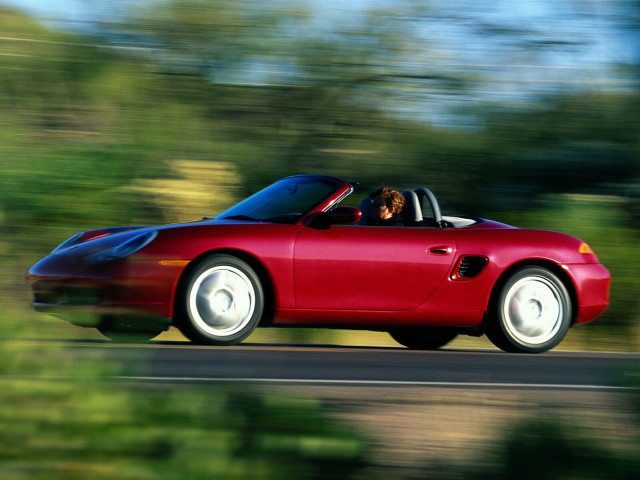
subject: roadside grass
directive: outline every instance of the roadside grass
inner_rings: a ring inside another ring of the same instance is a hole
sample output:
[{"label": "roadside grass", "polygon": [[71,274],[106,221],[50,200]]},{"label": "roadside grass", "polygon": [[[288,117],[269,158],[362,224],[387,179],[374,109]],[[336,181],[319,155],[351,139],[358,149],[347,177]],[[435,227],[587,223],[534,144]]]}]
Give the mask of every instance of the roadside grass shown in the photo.
[{"label": "roadside grass", "polygon": [[[468,472],[465,478],[474,478],[479,480],[500,479],[541,480],[569,480],[573,479],[592,480],[604,479],[611,480],[624,480],[635,478],[640,468],[640,441],[637,428],[627,444],[610,447],[605,439],[596,437],[586,426],[586,419],[569,421],[553,414],[546,417],[531,416],[506,429],[498,443],[488,450],[485,465]],[[640,412],[636,411],[632,422],[637,421]]]},{"label": "roadside grass", "polygon": [[52,344],[6,340],[0,342],[0,475],[1,479],[160,479],[211,479],[348,478],[363,465],[366,442],[362,435],[329,419],[321,402],[312,398],[300,398],[254,391],[249,386],[181,387],[129,383],[115,378],[126,371],[126,366],[113,362],[105,362],[99,349],[85,353],[79,358]]},{"label": "roadside grass", "polygon": [[[535,478],[563,480],[572,478],[626,480],[637,472],[640,447],[638,431],[638,392],[616,394],[612,406],[616,411],[617,402],[635,402],[635,407],[625,406],[614,414],[618,421],[632,410],[624,432],[609,429],[619,425],[603,412],[604,425],[588,416],[584,406],[558,405],[544,394],[450,392],[445,395],[436,389],[380,391],[371,405],[345,392],[328,402],[321,392],[297,392],[285,389],[252,387],[247,385],[184,385],[134,383],[115,379],[127,366],[104,362],[99,352],[78,358],[65,355],[64,349],[34,343],[0,342],[0,426],[0,478],[9,480],[152,479],[156,480],[193,479],[396,479],[439,478],[443,480]],[[402,447],[389,443],[399,439],[412,446],[412,438],[403,438],[402,418],[414,419],[408,431],[419,431],[421,439],[441,454],[420,460],[420,451],[411,452],[414,463],[379,454],[372,444]],[[424,425],[442,422],[444,429],[466,424],[465,430],[440,439],[437,432],[420,431],[421,418],[403,414],[413,407],[426,416]],[[388,416],[373,417],[372,405],[382,406]],[[465,460],[457,463],[445,454],[452,448]],[[469,417],[472,412],[498,416],[493,418]],[[368,430],[367,414],[376,427]],[[455,421],[444,413],[460,415]]]},{"label": "roadside grass", "polygon": [[200,392],[196,390],[167,391],[95,379],[76,380],[24,379],[4,379],[0,397],[0,476],[4,479],[146,479],[223,478],[227,479],[330,478],[347,478],[360,465],[365,443],[352,429],[342,428],[324,417],[320,403],[314,400],[218,389]]}]

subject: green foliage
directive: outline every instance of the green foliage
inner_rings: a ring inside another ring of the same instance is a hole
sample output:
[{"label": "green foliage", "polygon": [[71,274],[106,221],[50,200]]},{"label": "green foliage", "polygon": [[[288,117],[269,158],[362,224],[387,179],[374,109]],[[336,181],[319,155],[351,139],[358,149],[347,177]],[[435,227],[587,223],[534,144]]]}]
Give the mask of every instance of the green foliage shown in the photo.
[{"label": "green foliage", "polygon": [[8,479],[36,478],[57,479],[185,479],[220,479],[349,478],[363,466],[364,441],[360,436],[328,420],[317,401],[265,394],[236,391],[230,388],[174,390],[160,388],[130,387],[120,382],[87,378],[86,380],[30,380],[4,379],[0,400],[0,477]]},{"label": "green foliage", "polygon": [[[149,479],[162,480],[185,479],[353,479],[367,464],[366,456],[368,445],[360,433],[331,419],[324,404],[312,398],[265,392],[245,384],[166,384],[129,381],[117,377],[126,374],[127,365],[103,358],[104,349],[76,349],[38,342],[2,341],[0,345],[0,426],[0,478],[9,480],[32,479],[62,480],[81,479]],[[146,362],[146,353],[141,350],[135,361]]]},{"label": "green foliage", "polygon": [[[606,216],[617,219],[614,227],[604,215],[587,239],[614,273],[611,310],[604,323],[635,328],[637,305],[631,294],[638,285],[630,268],[638,225],[640,170],[640,97],[637,92],[602,92],[551,96],[525,108],[486,105],[471,112],[478,120],[479,129],[466,130],[406,121],[391,113],[388,106],[434,79],[429,70],[407,71],[397,59],[416,53],[416,44],[429,48],[400,13],[372,11],[353,22],[336,23],[321,35],[310,34],[313,17],[302,9],[278,1],[263,9],[224,0],[210,2],[197,0],[189,2],[157,2],[115,22],[98,24],[93,37],[51,31],[16,11],[2,7],[0,41],[4,54],[0,75],[0,253],[9,304],[21,289],[23,272],[33,262],[76,231],[105,225],[161,223],[188,215],[213,215],[232,202],[285,175],[314,172],[332,174],[360,181],[361,193],[385,183],[402,188],[425,184],[438,193],[445,211],[507,220],[516,225],[546,228],[556,205],[548,206],[549,194],[585,193],[621,199],[608,205]],[[580,204],[571,208],[572,226],[561,222],[559,230],[581,236],[592,207]],[[464,94],[467,82],[481,80],[460,77],[447,82],[446,93]],[[210,189],[212,196],[189,204],[179,194]],[[427,15],[429,10],[415,5],[412,15]],[[182,165],[189,165],[190,172],[180,177]],[[196,169],[198,161],[216,168]],[[216,169],[227,169],[229,176],[218,175]],[[132,48],[111,48],[121,42]],[[206,170],[210,177],[196,177]]]},{"label": "green foliage", "polygon": [[[637,92],[576,94],[553,98],[523,110],[487,106],[471,113],[482,121],[479,129],[471,131],[401,121],[386,108],[398,98],[412,104],[414,90],[437,85],[448,94],[464,94],[471,75],[447,76],[429,69],[407,73],[397,60],[424,43],[391,13],[373,12],[358,25],[341,25],[319,37],[287,33],[307,31],[309,13],[277,2],[258,10],[238,1],[198,1],[155,3],[124,23],[99,25],[98,37],[54,32],[15,10],[0,6],[0,248],[3,318],[0,337],[43,336],[46,322],[31,311],[23,274],[30,265],[76,231],[106,225],[158,223],[167,219],[167,203],[157,202],[157,191],[175,189],[176,166],[189,165],[191,175],[180,178],[186,191],[201,188],[241,197],[286,174],[317,172],[360,180],[362,191],[384,184],[401,186],[428,185],[440,195],[446,210],[497,218],[516,225],[562,230],[588,240],[613,275],[611,308],[595,326],[592,345],[638,349],[632,335],[637,323],[638,210],[640,97]],[[225,389],[183,390],[132,386],[106,379],[121,368],[91,357],[80,363],[59,351],[38,352],[1,343],[0,476],[8,479],[351,478],[364,466],[365,443],[360,436],[328,420],[320,402]],[[506,438],[496,478],[525,478],[523,471],[537,471],[540,478],[630,478],[639,467],[633,457],[619,457],[552,424],[532,422]],[[284,83],[263,72],[243,84],[241,75],[256,65],[263,70],[288,70]],[[215,214],[227,200],[213,194],[198,205],[206,215]],[[549,457],[546,470],[529,461],[528,452],[533,459]],[[110,48],[123,37],[133,49]],[[201,172],[213,172],[216,178],[195,178]],[[567,197],[566,193],[590,193],[592,197]],[[615,465],[608,477],[602,464]],[[195,168],[200,161],[216,168]],[[236,171],[241,177],[241,188],[236,188]],[[227,176],[214,172],[229,167]],[[180,201],[171,206],[179,214]],[[63,376],[72,371],[76,381]]]},{"label": "green foliage", "polygon": [[493,466],[486,468],[486,473],[474,472],[467,478],[487,479],[558,480],[580,479],[584,480],[597,479],[608,480],[633,478],[640,467],[637,443],[619,451],[611,451],[600,445],[593,437],[582,431],[579,425],[571,424],[558,418],[549,418],[543,419],[531,418],[517,424],[505,434],[493,457],[487,462]]},{"label": "green foliage", "polygon": [[524,112],[500,110],[489,115],[487,121],[490,129],[486,138],[493,140],[490,148],[499,154],[497,161],[489,161],[486,189],[487,193],[496,192],[496,196],[489,196],[480,204],[492,208],[520,199],[526,199],[529,206],[547,193],[598,193],[624,196],[628,185],[637,182],[640,175],[640,154],[637,141],[640,136],[640,120],[639,116],[640,96],[636,93],[587,93],[556,99],[550,99],[535,110]]}]

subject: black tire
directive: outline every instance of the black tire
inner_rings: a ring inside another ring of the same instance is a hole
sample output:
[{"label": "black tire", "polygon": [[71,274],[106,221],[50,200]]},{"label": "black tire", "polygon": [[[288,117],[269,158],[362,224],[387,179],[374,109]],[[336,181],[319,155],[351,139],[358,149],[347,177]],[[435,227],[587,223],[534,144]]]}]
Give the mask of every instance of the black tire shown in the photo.
[{"label": "black tire", "polygon": [[507,352],[534,353],[544,352],[558,345],[565,336],[570,326],[572,317],[572,302],[566,287],[560,278],[548,269],[540,267],[524,267],[514,273],[500,289],[491,308],[489,322],[487,328],[487,336],[498,347]]},{"label": "black tire", "polygon": [[136,343],[145,342],[154,338],[162,333],[165,329],[144,328],[137,325],[135,319],[130,319],[114,317],[109,316],[102,319],[97,329],[106,337],[117,342],[128,343]]},{"label": "black tire", "polygon": [[215,345],[232,345],[240,342],[250,335],[260,322],[264,309],[264,293],[259,277],[247,263],[237,257],[219,254],[205,258],[189,272],[177,294],[176,303],[177,313],[176,324],[185,336],[196,343]]},{"label": "black tire", "polygon": [[456,332],[443,329],[411,328],[398,329],[390,330],[389,333],[393,339],[402,345],[411,349],[424,350],[434,350],[443,346],[453,340],[457,336]]}]

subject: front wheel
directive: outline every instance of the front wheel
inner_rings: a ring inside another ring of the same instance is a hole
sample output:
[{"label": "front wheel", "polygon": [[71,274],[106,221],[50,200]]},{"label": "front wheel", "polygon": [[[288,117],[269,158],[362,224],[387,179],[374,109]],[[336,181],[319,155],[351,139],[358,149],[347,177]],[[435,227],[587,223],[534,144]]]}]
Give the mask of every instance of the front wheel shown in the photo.
[{"label": "front wheel", "polygon": [[194,342],[215,345],[230,345],[238,343],[251,334],[258,324],[262,316],[264,308],[264,295],[259,277],[247,263],[236,257],[228,255],[214,255],[203,260],[190,272],[178,294],[177,302],[178,314],[177,323],[183,334]]},{"label": "front wheel", "polygon": [[542,267],[525,267],[515,272],[502,287],[492,308],[492,313],[487,330],[488,337],[498,347],[508,352],[538,353],[546,351],[558,345],[565,336],[570,326],[572,315],[572,303],[566,287],[557,275]]},{"label": "front wheel", "polygon": [[455,332],[447,330],[433,330],[425,328],[400,328],[391,330],[390,329],[389,333],[393,339],[402,345],[412,349],[423,350],[434,350],[443,346],[453,340],[456,336]]}]

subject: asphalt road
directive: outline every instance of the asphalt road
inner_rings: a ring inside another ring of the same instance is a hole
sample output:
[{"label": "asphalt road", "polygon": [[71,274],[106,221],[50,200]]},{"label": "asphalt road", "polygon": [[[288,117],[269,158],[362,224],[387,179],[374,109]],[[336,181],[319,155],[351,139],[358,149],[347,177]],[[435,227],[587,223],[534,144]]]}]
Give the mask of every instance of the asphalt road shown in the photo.
[{"label": "asphalt road", "polygon": [[231,347],[204,347],[182,342],[156,342],[136,345],[97,341],[76,341],[63,343],[64,350],[79,359],[94,357],[98,349],[106,360],[120,361],[123,366],[119,378],[143,381],[172,382],[247,382],[280,384],[347,385],[404,385],[458,387],[475,387],[621,390],[640,386],[640,354],[569,352],[555,351],[537,355],[509,354],[497,351],[444,349],[437,351],[414,351],[403,348],[383,347],[350,347],[332,346],[243,344]]}]

